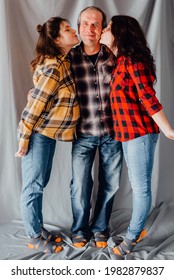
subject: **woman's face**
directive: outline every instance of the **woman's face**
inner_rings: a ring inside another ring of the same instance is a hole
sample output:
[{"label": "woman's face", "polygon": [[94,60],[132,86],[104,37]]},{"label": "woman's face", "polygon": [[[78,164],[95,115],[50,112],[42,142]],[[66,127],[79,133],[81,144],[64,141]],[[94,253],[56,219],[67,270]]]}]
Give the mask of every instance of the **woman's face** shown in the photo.
[{"label": "woman's face", "polygon": [[105,29],[103,29],[101,36],[100,43],[103,44],[107,45],[107,46],[111,49],[112,44],[114,40],[114,37],[111,32],[111,28],[112,22],[110,21],[108,25]]},{"label": "woman's face", "polygon": [[55,43],[59,46],[58,47],[62,48],[65,52],[66,53],[74,46],[79,43],[79,40],[76,34],[76,32],[71,26],[68,22],[64,21],[63,21],[60,26],[60,30],[59,34],[61,35],[55,39]]}]

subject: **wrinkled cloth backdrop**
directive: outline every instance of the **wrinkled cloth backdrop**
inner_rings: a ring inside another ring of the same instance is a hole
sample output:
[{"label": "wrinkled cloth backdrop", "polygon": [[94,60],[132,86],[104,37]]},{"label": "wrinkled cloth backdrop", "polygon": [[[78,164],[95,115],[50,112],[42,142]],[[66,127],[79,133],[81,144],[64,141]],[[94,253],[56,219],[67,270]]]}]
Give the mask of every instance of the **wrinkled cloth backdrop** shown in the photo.
[{"label": "wrinkled cloth backdrop", "polygon": [[[0,236],[1,240],[0,251],[0,259],[114,259],[111,249],[113,242],[125,234],[131,212],[131,190],[125,166],[123,167],[121,186],[115,198],[110,224],[111,232],[108,249],[96,249],[92,244],[88,244],[86,249],[73,249],[70,238],[70,229],[72,222],[72,217],[69,190],[69,185],[71,178],[71,143],[57,142],[51,179],[44,194],[44,218],[48,228],[63,235],[67,244],[61,253],[52,255],[48,254],[36,253],[26,248],[26,238],[20,214],[19,201],[21,186],[21,172],[20,159],[15,158],[14,154],[17,150],[17,141],[16,132],[21,113],[26,103],[27,92],[32,86],[32,74],[29,69],[29,63],[33,59],[37,38],[36,25],[43,23],[52,16],[60,16],[69,19],[73,27],[77,29],[77,18],[80,11],[87,6],[94,5],[103,9],[106,13],[109,21],[111,16],[118,14],[124,14],[132,16],[139,20],[147,36],[148,41],[156,61],[158,81],[156,85],[157,96],[164,106],[164,111],[174,127],[174,96],[173,92],[174,38],[174,0],[76,0],[0,0],[0,32],[1,36],[0,53],[0,151],[1,158],[0,165]],[[161,133],[156,152],[152,183],[153,206],[146,225],[148,233],[147,238],[143,240],[127,258],[132,259],[174,259],[174,164],[174,143],[166,138]],[[96,196],[97,178],[97,168],[98,164],[97,158],[93,170],[95,186],[93,200],[93,204]]]}]

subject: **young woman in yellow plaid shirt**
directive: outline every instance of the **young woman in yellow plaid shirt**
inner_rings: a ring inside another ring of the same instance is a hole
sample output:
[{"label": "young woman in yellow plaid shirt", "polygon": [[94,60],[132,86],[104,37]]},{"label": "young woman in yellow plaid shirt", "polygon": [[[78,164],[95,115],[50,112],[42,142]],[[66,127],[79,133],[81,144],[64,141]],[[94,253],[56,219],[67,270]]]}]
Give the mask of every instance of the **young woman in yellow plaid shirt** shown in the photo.
[{"label": "young woman in yellow plaid shirt", "polygon": [[28,247],[32,249],[39,249],[45,252],[49,252],[54,253],[62,250],[61,241],[61,237],[53,235],[43,227],[42,206],[43,191],[49,180],[52,166],[52,162],[55,150],[56,140],[71,141],[75,138],[76,125],[79,118],[79,105],[76,97],[75,86],[70,70],[70,63],[68,53],[73,46],[79,43],[78,38],[74,29],[72,29],[68,21],[59,17],[52,17],[42,25],[38,25],[37,29],[39,36],[36,48],[36,57],[30,64],[31,68],[34,72],[33,78],[34,88],[26,106],[22,113],[18,129],[19,141],[19,148],[15,155],[22,158],[22,189],[20,203],[22,216],[27,235],[30,239]]}]

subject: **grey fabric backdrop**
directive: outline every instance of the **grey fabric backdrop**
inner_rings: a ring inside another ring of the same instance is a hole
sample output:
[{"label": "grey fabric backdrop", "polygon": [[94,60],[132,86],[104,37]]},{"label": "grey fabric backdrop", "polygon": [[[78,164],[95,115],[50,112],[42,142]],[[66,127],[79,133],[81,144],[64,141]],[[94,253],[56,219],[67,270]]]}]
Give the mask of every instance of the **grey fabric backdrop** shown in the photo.
[{"label": "grey fabric backdrop", "polygon": [[[174,0],[65,0],[0,0],[0,32],[1,36],[0,51],[0,152],[1,159],[0,164],[0,236],[5,240],[0,251],[0,259],[35,258],[25,248],[25,236],[20,214],[19,201],[21,186],[21,176],[20,159],[16,159],[14,155],[17,150],[17,144],[16,131],[22,110],[26,103],[26,96],[28,91],[32,86],[32,75],[29,69],[29,63],[33,58],[37,38],[36,25],[45,22],[50,16],[60,16],[68,18],[75,29],[77,25],[77,18],[80,11],[87,6],[94,5],[103,9],[106,13],[109,21],[111,16],[118,14],[124,14],[132,16],[139,20],[147,36],[147,39],[156,60],[158,81],[155,87],[159,98],[163,105],[166,114],[174,128],[174,101],[173,86],[174,44]],[[160,229],[162,241],[169,247],[165,247],[165,254],[150,253],[154,247],[154,240],[150,250],[140,249],[128,258],[174,258],[173,246],[174,226],[173,220],[174,204],[174,143],[161,134],[156,152],[152,183],[153,203],[152,212],[147,223],[149,227],[149,237],[159,241],[155,247],[161,242],[157,228]],[[51,179],[44,194],[44,218],[49,227],[54,230],[59,229],[65,236],[67,242],[71,247],[70,230],[72,218],[69,190],[69,185],[71,177],[71,144],[58,142],[55,154]],[[126,169],[124,165],[122,176],[121,186],[115,198],[110,226],[113,239],[124,234],[131,212],[131,191]],[[89,253],[90,247],[81,254],[72,248],[67,253],[66,249],[55,258],[62,259],[66,258],[77,259],[111,258],[110,255],[102,255],[96,251],[94,255]],[[92,205],[95,201],[97,186],[97,171],[98,163],[96,158],[93,171],[95,185]],[[21,238],[23,242],[22,252],[17,251],[17,243],[21,244]],[[7,241],[8,233],[11,238],[11,242]],[[147,238],[144,245],[148,245]],[[39,255],[37,258],[46,258]],[[111,237],[111,245],[113,240]]]}]

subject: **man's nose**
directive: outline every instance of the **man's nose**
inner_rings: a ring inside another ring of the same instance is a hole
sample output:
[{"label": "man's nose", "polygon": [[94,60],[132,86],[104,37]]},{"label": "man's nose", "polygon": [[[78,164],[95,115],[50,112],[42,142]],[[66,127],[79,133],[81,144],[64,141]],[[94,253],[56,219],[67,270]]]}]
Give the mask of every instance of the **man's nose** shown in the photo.
[{"label": "man's nose", "polygon": [[92,25],[88,25],[87,28],[87,30],[92,32],[94,30],[94,26]]}]

